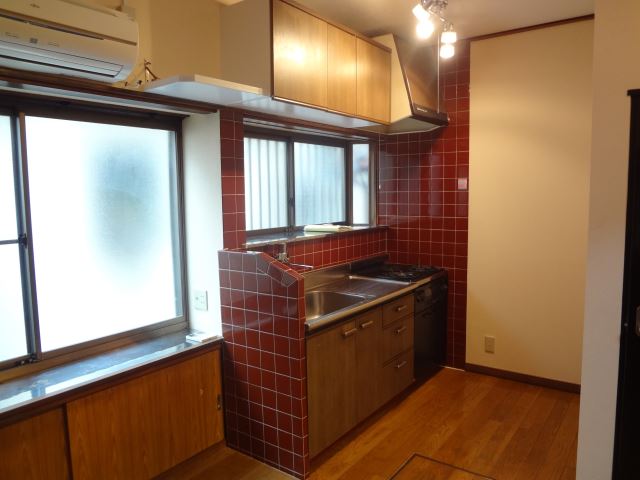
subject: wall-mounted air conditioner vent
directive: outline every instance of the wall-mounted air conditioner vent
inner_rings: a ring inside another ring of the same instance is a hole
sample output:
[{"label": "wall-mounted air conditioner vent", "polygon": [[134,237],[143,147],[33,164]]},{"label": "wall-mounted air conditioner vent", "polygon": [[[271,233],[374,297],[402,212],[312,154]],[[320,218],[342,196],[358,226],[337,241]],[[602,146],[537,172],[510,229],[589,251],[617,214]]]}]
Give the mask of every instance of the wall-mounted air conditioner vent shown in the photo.
[{"label": "wall-mounted air conditioner vent", "polygon": [[0,66],[12,68],[74,76],[109,82],[124,80],[135,65],[138,47],[138,27],[136,22],[123,13],[93,5],[87,5],[74,1],[50,0],[0,0]]}]

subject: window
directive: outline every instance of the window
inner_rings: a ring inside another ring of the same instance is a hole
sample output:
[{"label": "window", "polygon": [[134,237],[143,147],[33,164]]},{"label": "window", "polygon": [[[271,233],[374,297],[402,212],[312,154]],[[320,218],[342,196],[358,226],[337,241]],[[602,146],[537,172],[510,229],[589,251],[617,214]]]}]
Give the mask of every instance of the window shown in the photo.
[{"label": "window", "polygon": [[[145,121],[110,117],[109,123],[99,123],[93,117],[65,112],[65,119],[46,114],[30,114],[28,107],[26,114],[0,116],[0,329],[0,364],[7,365],[40,359],[98,342],[108,341],[122,335],[184,322],[183,307],[182,267],[177,148],[178,124],[170,119],[146,127]],[[16,148],[22,135],[23,152]]]},{"label": "window", "polygon": [[305,225],[327,223],[369,225],[371,216],[371,151],[369,143],[355,143],[339,140],[305,136],[272,134],[261,130],[248,130],[244,140],[244,162],[246,217],[247,230],[255,232],[293,230],[301,228]]}]

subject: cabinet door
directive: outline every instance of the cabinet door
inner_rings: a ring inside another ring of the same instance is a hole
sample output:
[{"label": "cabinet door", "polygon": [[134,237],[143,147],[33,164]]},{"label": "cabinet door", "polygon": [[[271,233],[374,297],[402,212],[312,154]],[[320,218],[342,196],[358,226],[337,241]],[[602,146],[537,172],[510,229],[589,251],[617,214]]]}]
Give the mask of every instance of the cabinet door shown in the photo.
[{"label": "cabinet door", "polygon": [[0,478],[4,480],[60,480],[70,478],[67,460],[67,451],[65,435],[64,415],[62,409],[58,408],[43,414],[10,425],[0,429]]},{"label": "cabinet door", "polygon": [[357,367],[356,390],[356,410],[358,422],[366,418],[381,405],[380,382],[380,376],[382,369],[382,364],[380,352],[380,337],[382,330],[382,308],[377,308],[356,317],[356,324],[358,331],[356,342],[356,359]]},{"label": "cabinet door", "polygon": [[326,107],[327,103],[327,26],[326,22],[280,0],[273,0],[273,96],[315,106]]},{"label": "cabinet door", "polygon": [[327,38],[327,62],[328,66],[327,79],[327,108],[352,115],[356,115],[356,39],[354,35],[332,25],[328,25]]},{"label": "cabinet door", "polygon": [[381,383],[382,387],[381,394],[381,403],[385,403],[390,400],[409,386],[414,381],[414,361],[413,348],[397,357],[383,367],[381,378]]},{"label": "cabinet door", "polygon": [[357,38],[357,115],[366,118],[382,122],[388,123],[390,119],[390,72],[391,60],[390,53],[364,40]]},{"label": "cabinet door", "polygon": [[355,320],[318,334],[307,339],[307,364],[309,435],[309,447],[311,457],[315,456],[354,426],[357,422],[355,408],[356,354],[356,337],[358,333]]},{"label": "cabinet door", "polygon": [[74,479],[145,479],[153,477],[223,439],[222,411],[217,408],[218,396],[221,392],[219,351],[213,351],[162,369],[71,402],[67,406],[70,447]]},{"label": "cabinet door", "polygon": [[398,320],[391,324],[385,326],[382,332],[382,338],[380,350],[383,364],[387,362],[399,354],[413,348],[414,340],[414,316],[410,315]]}]

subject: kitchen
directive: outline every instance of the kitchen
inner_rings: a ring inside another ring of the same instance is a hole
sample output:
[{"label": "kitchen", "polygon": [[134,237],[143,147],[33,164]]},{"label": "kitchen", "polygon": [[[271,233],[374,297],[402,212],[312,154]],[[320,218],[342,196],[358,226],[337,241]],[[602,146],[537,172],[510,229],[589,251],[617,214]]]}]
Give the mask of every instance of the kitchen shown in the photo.
[{"label": "kitchen", "polygon": [[[442,62],[445,104],[452,123],[441,133],[417,133],[379,138],[379,177],[382,189],[377,203],[378,228],[286,244],[290,263],[325,267],[386,253],[392,263],[442,266],[448,270],[449,289],[446,364],[458,368],[481,367],[493,376],[510,372],[564,383],[569,389],[581,384],[581,419],[577,478],[605,478],[611,467],[618,351],[612,345],[617,334],[616,291],[620,286],[620,242],[611,245],[611,230],[620,241],[624,215],[627,143],[619,138],[627,128],[624,95],[614,102],[607,95],[613,84],[625,94],[639,76],[610,45],[634,46],[635,32],[624,30],[638,10],[629,2],[624,9],[596,1],[596,18],[566,25],[578,29],[594,24],[593,91],[573,92],[583,100],[570,114],[581,125],[578,135],[560,109],[550,114],[558,135],[586,145],[586,151],[578,148],[573,170],[559,170],[544,160],[554,156],[512,136],[502,147],[538,158],[537,170],[524,160],[509,166],[491,160],[500,158],[492,147],[506,138],[489,123],[477,120],[492,112],[485,104],[469,102],[469,81],[474,102],[489,101],[498,80],[502,94],[512,102],[523,95],[514,83],[526,82],[528,78],[507,77],[514,69],[482,69],[496,53],[515,62],[518,49],[528,48],[524,32],[501,44],[499,38],[456,43],[456,54],[450,63]],[[240,248],[246,242],[244,168],[245,115],[234,109],[221,109],[219,114],[190,116],[184,125],[187,268],[190,288],[206,291],[209,308],[197,309],[190,291],[190,324],[201,331],[216,321],[217,250]],[[223,7],[204,0],[187,9],[158,2],[126,2],[136,10],[140,28],[140,57],[151,59],[151,70],[162,79],[189,73],[219,78],[218,66],[250,45],[227,48],[216,35],[232,23],[221,21]],[[283,381],[290,396],[290,436],[281,441],[304,443],[281,449],[302,459],[303,472],[309,473],[304,423],[292,421],[305,418],[304,332],[291,330],[292,319],[300,320],[298,305],[307,276],[275,264],[261,253],[249,255],[248,269],[262,261],[270,264],[254,276],[272,272],[287,289],[287,303],[280,316],[288,320],[287,334],[263,338],[266,342],[287,340],[288,381],[279,378],[281,355],[273,356],[273,381]],[[226,441],[244,452],[239,439],[251,436],[253,416],[229,411],[230,401],[244,400],[235,392],[230,400],[228,384],[237,370],[225,370]],[[226,321],[223,308],[223,325],[231,325],[232,338],[225,338],[223,366],[247,365],[246,375],[254,375],[248,346],[253,329],[233,330],[239,326]],[[221,253],[223,276],[227,271],[230,291],[239,291],[237,280],[245,281],[244,253]],[[548,29],[531,30],[536,39],[569,49],[587,45],[565,37],[547,38],[542,34]],[[201,151],[219,152],[220,172],[195,168],[209,161]],[[504,331],[490,320],[515,311],[520,313]],[[532,128],[539,128],[541,114],[534,102],[528,103]],[[591,100],[603,115],[593,115],[593,137],[584,139],[585,129],[591,129]],[[557,88],[538,77],[521,87]],[[569,73],[583,76],[590,68],[588,55],[581,64]],[[455,25],[463,23],[452,2],[447,14]],[[530,190],[537,181],[546,195],[531,206],[537,192]],[[545,307],[556,305],[562,316],[545,318]],[[494,355],[486,352],[485,336],[494,337]],[[443,213],[415,211],[416,203],[425,208],[441,208]],[[610,437],[611,451],[600,447],[603,435]],[[266,58],[248,62],[257,73]],[[330,21],[341,21],[337,13],[322,12]],[[588,41],[583,29],[568,36]],[[509,111],[509,116],[526,122],[528,116]],[[619,164],[611,164],[611,151],[619,152]],[[585,326],[583,353],[579,339],[584,320]],[[551,270],[558,283],[545,283]],[[589,141],[594,151],[589,173]],[[631,69],[621,76],[606,72]],[[283,253],[279,243],[276,250],[265,249],[274,254]],[[184,29],[177,35],[175,18]],[[478,303],[473,295],[479,295],[486,303]],[[527,62],[516,68],[526,72]],[[443,199],[432,201],[436,192]],[[247,38],[246,30],[235,30]],[[557,176],[549,179],[550,168]],[[302,471],[284,468],[298,475]]]}]

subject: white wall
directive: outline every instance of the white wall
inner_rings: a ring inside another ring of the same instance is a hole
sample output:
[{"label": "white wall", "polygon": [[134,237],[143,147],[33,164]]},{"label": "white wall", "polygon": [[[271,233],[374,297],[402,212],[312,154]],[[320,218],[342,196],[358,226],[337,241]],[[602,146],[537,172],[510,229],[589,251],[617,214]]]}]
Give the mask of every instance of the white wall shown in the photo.
[{"label": "white wall", "polygon": [[[151,62],[151,70],[161,78],[188,73],[194,73],[211,76],[218,76],[220,67],[220,4],[214,0],[127,0],[127,5],[133,9],[139,26],[139,51],[137,65],[128,80],[143,79],[143,62],[145,58]],[[120,0],[90,0],[95,3],[111,8],[120,7]]]},{"label": "white wall", "polygon": [[[218,258],[217,251],[223,249],[222,218],[221,170],[219,113],[206,115],[193,115],[183,121],[183,151],[187,264],[190,324],[193,329],[221,334]],[[196,290],[208,291],[208,308],[205,312],[195,308],[194,294]]]},{"label": "white wall", "polygon": [[[572,383],[580,383],[582,334],[587,241],[588,189],[591,125],[592,21],[583,21],[473,42],[471,48],[470,172],[467,342],[465,359],[468,363]],[[495,354],[484,351],[484,335],[495,336]]]},{"label": "white wall", "polygon": [[630,101],[626,94],[628,89],[640,87],[640,2],[636,0],[596,0],[595,8],[593,126],[590,195],[590,209],[583,353],[582,393],[581,398],[577,476],[579,480],[611,478],[620,333],[628,158]]}]

